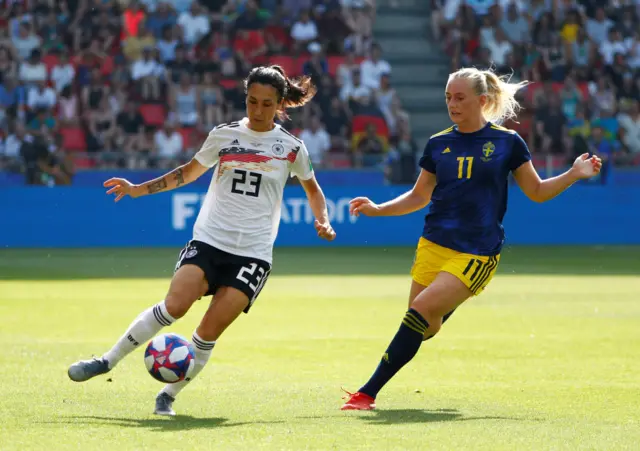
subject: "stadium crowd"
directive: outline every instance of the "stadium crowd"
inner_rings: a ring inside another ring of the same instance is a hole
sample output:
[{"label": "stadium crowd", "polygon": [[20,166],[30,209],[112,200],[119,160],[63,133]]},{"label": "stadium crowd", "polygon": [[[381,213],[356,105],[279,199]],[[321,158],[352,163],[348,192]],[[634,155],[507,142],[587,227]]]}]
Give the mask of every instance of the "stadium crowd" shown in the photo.
[{"label": "stadium crowd", "polygon": [[320,89],[313,102],[283,124],[303,138],[317,167],[359,167],[380,164],[391,140],[408,134],[408,121],[389,82],[390,67],[371,38],[375,6],[371,0],[68,0],[4,0],[0,20],[0,168],[26,172],[29,183],[67,183],[76,168],[167,168],[190,158],[213,125],[239,119],[245,114],[242,79],[255,65],[280,64],[291,75],[308,74]]},{"label": "stadium crowd", "polygon": [[630,0],[433,0],[432,28],[435,37],[444,42],[444,49],[451,57],[453,70],[462,65],[492,66],[502,73],[513,74],[514,79],[533,81],[521,98],[525,107],[516,123],[508,124],[527,138],[530,148],[539,156],[549,156],[560,165],[585,152],[595,152],[608,162],[603,169],[614,163],[618,165],[640,165],[640,8],[640,1]]},{"label": "stadium crowd", "polygon": [[[25,172],[29,183],[68,183],[77,168],[167,168],[190,158],[212,125],[239,119],[245,113],[242,79],[254,65],[279,64],[290,74],[309,74],[320,89],[312,104],[294,113],[285,126],[304,139],[317,168],[393,166],[395,156],[410,148],[420,152],[412,138],[408,117],[391,83],[391,68],[372,36],[376,0],[1,0],[0,23],[0,169]],[[432,0],[431,33],[451,58],[452,71],[463,65],[488,66],[534,83],[521,93],[524,108],[517,121],[506,125],[522,133],[535,156],[558,167],[587,150],[600,154],[608,164],[640,165],[640,4],[634,0]]]}]

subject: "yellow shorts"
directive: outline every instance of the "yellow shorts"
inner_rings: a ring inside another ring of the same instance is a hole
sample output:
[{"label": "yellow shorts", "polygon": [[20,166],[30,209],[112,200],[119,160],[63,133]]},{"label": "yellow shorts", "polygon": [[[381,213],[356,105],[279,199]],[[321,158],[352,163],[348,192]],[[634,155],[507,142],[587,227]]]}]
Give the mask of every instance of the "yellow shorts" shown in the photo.
[{"label": "yellow shorts", "polygon": [[464,253],[443,247],[421,237],[418,244],[411,273],[413,280],[421,285],[428,286],[433,282],[439,272],[447,272],[452,274],[464,283],[475,296],[481,293],[491,280],[496,271],[500,259],[500,255],[488,257]]}]

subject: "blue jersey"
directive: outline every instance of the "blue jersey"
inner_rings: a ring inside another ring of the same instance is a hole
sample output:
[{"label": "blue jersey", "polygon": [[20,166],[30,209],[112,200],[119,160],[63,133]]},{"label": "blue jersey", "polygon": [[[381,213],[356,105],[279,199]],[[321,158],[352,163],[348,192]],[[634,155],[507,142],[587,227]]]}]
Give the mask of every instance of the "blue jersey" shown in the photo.
[{"label": "blue jersey", "polygon": [[425,170],[436,175],[437,182],[432,195],[429,211],[425,218],[423,237],[437,244],[460,252],[483,256],[493,256],[499,254],[504,242],[504,231],[502,222],[507,208],[508,174],[532,158],[525,142],[516,132],[487,122],[485,127],[473,133],[460,133],[455,126],[434,135],[430,138],[419,164]]}]

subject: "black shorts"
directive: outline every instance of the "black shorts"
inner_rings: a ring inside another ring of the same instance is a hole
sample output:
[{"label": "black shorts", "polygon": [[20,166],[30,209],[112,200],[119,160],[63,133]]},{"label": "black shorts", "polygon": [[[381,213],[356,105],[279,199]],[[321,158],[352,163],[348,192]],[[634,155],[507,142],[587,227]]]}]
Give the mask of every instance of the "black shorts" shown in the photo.
[{"label": "black shorts", "polygon": [[202,269],[209,286],[206,295],[214,295],[220,287],[227,286],[235,288],[247,295],[249,302],[243,312],[247,313],[255,301],[266,282],[271,270],[271,265],[262,260],[230,254],[201,241],[191,240],[180,252],[175,271],[184,265],[188,264],[197,266]]}]

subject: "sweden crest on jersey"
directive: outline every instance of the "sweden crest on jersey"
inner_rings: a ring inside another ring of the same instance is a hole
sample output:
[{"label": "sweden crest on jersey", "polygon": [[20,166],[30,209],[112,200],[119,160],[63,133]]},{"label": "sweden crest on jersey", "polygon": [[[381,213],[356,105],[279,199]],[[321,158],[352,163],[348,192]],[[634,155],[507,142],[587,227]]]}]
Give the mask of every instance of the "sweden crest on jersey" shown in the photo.
[{"label": "sweden crest on jersey", "polygon": [[495,150],[495,146],[492,142],[488,141],[483,145],[482,149],[483,157],[481,157],[482,161],[483,161],[487,162],[491,160],[491,156],[494,152]]}]

